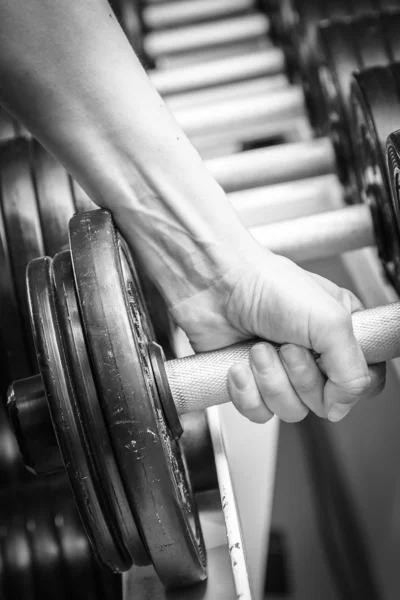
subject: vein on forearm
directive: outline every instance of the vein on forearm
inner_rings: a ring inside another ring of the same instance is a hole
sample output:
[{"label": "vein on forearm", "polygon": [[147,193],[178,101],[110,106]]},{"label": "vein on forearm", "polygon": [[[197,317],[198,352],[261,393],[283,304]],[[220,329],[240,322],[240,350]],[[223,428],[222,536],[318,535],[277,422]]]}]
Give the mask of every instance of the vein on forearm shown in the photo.
[{"label": "vein on forearm", "polygon": [[105,0],[29,0],[0,0],[0,100],[46,146],[77,180],[96,203],[111,210],[118,224],[158,285],[168,294],[174,285],[177,290],[169,296],[170,301],[213,285],[222,274],[236,245],[247,236],[225,195],[210,174],[151,84]]}]

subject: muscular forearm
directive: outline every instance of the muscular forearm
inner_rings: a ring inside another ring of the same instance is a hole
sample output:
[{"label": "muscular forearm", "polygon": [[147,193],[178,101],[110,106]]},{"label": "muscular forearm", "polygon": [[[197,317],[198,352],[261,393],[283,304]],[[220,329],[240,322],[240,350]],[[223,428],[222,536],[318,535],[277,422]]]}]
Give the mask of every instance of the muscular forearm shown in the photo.
[{"label": "muscular forearm", "polygon": [[105,0],[0,0],[0,57],[1,101],[67,168],[97,204],[110,209],[136,251],[146,263],[151,273],[172,304],[207,286],[220,276],[226,262],[253,242],[242,226],[221,189],[213,179],[151,85]]}]

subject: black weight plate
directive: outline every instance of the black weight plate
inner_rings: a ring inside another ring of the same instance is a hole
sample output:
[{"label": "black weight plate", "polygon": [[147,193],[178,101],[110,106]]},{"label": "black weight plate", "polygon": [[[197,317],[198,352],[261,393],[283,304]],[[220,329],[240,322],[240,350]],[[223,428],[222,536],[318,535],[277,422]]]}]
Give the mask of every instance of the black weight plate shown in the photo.
[{"label": "black weight plate", "polygon": [[55,526],[48,514],[48,508],[42,507],[36,514],[29,516],[26,522],[26,526],[32,552],[32,559],[35,576],[36,590],[36,596],[42,600],[69,600],[63,583],[62,572],[62,558]]},{"label": "black weight plate", "polygon": [[35,589],[33,557],[28,535],[25,525],[24,517],[20,514],[17,514],[6,523],[1,525],[0,535],[2,539],[3,554],[5,578],[5,585],[7,592],[7,597],[11,600],[35,600]]},{"label": "black weight plate", "polygon": [[173,439],[167,427],[160,399],[157,394],[148,353],[149,334],[150,330],[136,273],[126,258],[122,244],[114,228],[110,214],[105,209],[74,216],[70,223],[70,238],[71,252],[83,323],[89,347],[103,412],[113,441],[114,448],[131,506],[158,575],[165,586],[183,586],[204,580],[206,576],[204,548],[197,514],[179,446]]},{"label": "black weight plate", "polygon": [[339,176],[343,184],[348,187],[349,201],[358,201],[357,186],[353,176],[354,152],[351,142],[350,129],[351,125],[350,90],[353,72],[376,66],[383,66],[392,62],[400,57],[400,40],[398,33],[400,26],[400,11],[388,11],[387,12],[355,18],[343,19],[321,24],[318,28],[318,53],[321,58],[318,74],[319,97],[323,100],[321,106],[321,129],[330,134],[336,149]]},{"label": "black weight plate", "polygon": [[52,264],[52,268],[59,326],[66,350],[66,358],[73,383],[81,421],[83,425],[90,454],[93,460],[93,478],[103,505],[103,510],[109,523],[113,523],[113,528],[129,553],[131,560],[126,555],[125,568],[129,568],[133,561],[135,565],[147,565],[150,561],[138,533],[126,496],[114,457],[110,439],[104,421],[91,371],[91,367],[83,334],[73,279],[70,251],[65,251],[55,256]]},{"label": "black weight plate", "polygon": [[51,274],[51,259],[47,257],[30,262],[27,271],[29,306],[31,310],[32,327],[39,365],[59,446],[84,526],[93,545],[104,563],[114,570],[121,570],[125,565],[124,558],[119,548],[119,544],[104,517],[102,506],[93,478],[93,470],[84,432],[79,417],[79,413],[65,357],[60,334],[58,327]]},{"label": "black weight plate", "polygon": [[26,480],[31,481],[32,477],[22,463],[21,457],[18,445],[10,424],[6,408],[6,398],[0,396],[0,490],[4,487],[9,485],[17,481]]},{"label": "black weight plate", "polygon": [[288,4],[285,9],[290,16],[285,19],[288,24],[288,34],[294,60],[298,62],[297,66],[302,82],[309,114],[312,125],[321,133],[321,125],[323,125],[323,116],[320,112],[321,102],[323,101],[318,84],[318,70],[320,58],[317,43],[317,27],[321,22],[334,19],[371,13],[388,8],[400,8],[400,0],[384,0],[380,2],[376,0],[328,0],[324,2],[320,0],[288,0]]},{"label": "black weight plate", "polygon": [[[395,222],[397,226],[398,235],[400,240],[400,131],[398,130],[389,136],[387,144],[387,160],[391,193],[392,203],[395,215]],[[397,277],[400,281],[400,272]]]},{"label": "black weight plate", "polygon": [[109,569],[105,569],[95,561],[93,567],[97,589],[97,600],[122,600],[123,596],[122,587],[122,575],[113,573]]},{"label": "black weight plate", "polygon": [[68,223],[75,210],[69,176],[61,165],[35,140],[31,141],[31,156],[32,166],[35,178],[38,204],[46,255],[53,256],[68,244]]},{"label": "black weight plate", "polygon": [[8,596],[6,588],[6,581],[5,564],[3,554],[3,547],[1,536],[0,534],[0,598],[3,600],[8,600]]},{"label": "black weight plate", "polygon": [[68,598],[74,598],[74,600],[98,600],[93,559],[93,555],[87,538],[82,528],[79,518],[74,507],[73,507],[69,497],[66,497],[57,505],[57,511],[53,511],[53,517],[58,537],[62,557],[63,575],[63,579],[67,592]]},{"label": "black weight plate", "polygon": [[390,262],[399,263],[399,243],[391,197],[386,164],[386,142],[388,135],[400,125],[400,99],[399,95],[400,73],[400,66],[393,65],[388,67],[377,67],[355,74],[351,92],[352,117],[352,128],[351,133],[355,151],[355,167],[361,198],[370,205],[372,211],[378,249],[381,258],[390,270]]},{"label": "black weight plate", "polygon": [[29,313],[26,296],[26,266],[34,258],[43,255],[44,249],[35,189],[29,157],[29,140],[19,138],[3,145],[0,152],[0,168],[1,200],[5,230],[9,249],[10,259],[24,331],[27,332],[26,339],[27,348],[33,371],[37,372],[35,351],[30,331]]},{"label": "black weight plate", "polygon": [[0,310],[1,314],[0,323],[0,355],[1,365],[0,396],[4,399],[9,384],[14,380],[26,377],[32,374],[32,365],[26,350],[27,344],[22,325],[21,315],[18,308],[18,302],[13,278],[4,226],[1,211],[0,212]]}]

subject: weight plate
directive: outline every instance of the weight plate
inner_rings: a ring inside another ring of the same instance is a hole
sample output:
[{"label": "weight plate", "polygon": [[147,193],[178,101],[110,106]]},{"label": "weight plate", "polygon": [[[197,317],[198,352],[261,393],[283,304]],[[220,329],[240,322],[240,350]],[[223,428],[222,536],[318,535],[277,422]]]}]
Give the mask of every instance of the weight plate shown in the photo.
[{"label": "weight plate", "polygon": [[351,123],[350,100],[350,90],[353,72],[376,66],[383,66],[400,58],[400,40],[398,36],[400,25],[400,12],[396,11],[389,12],[355,18],[349,18],[321,24],[318,28],[318,54],[321,58],[318,74],[318,84],[321,100],[322,129],[329,134],[335,147],[338,161],[338,173],[342,183],[348,188],[349,201],[358,201],[358,191],[352,166],[354,162],[354,150],[352,146],[350,133]]},{"label": "weight plate", "polygon": [[93,568],[97,587],[97,595],[96,600],[122,600],[123,596],[122,585],[122,575],[113,573],[108,569],[102,568],[95,560],[94,562]]},{"label": "weight plate", "polygon": [[286,16],[282,16],[282,20],[285,24],[286,36],[289,41],[288,45],[292,48],[290,56],[296,66],[301,78],[310,120],[319,134],[323,125],[323,114],[319,111],[323,101],[318,84],[318,70],[320,57],[317,44],[317,25],[324,21],[351,16],[357,16],[362,14],[375,13],[379,10],[390,8],[400,8],[399,0],[354,0],[350,1],[344,0],[329,0],[325,2],[318,0],[287,0],[281,4]]},{"label": "weight plate", "polygon": [[394,209],[391,200],[389,183],[386,164],[386,142],[388,135],[398,127],[400,120],[400,99],[399,95],[400,71],[400,66],[394,65],[388,67],[376,67],[355,74],[351,92],[352,117],[352,128],[351,133],[355,151],[355,170],[362,200],[371,207],[379,255],[391,274],[391,263],[398,264],[400,255],[398,233],[395,223]]},{"label": "weight plate", "polygon": [[6,397],[0,396],[0,489],[17,481],[26,480],[32,480],[32,477],[25,468],[22,462],[21,457],[16,439],[12,430],[10,424],[6,408]]},{"label": "weight plate", "polygon": [[79,417],[79,412],[58,327],[51,274],[51,259],[47,257],[30,262],[27,271],[29,306],[31,310],[32,327],[39,365],[57,439],[82,520],[88,535],[101,560],[113,570],[123,570],[126,566],[125,557],[118,540],[104,517],[102,506],[93,478],[94,470]]},{"label": "weight plate", "polygon": [[0,397],[5,398],[8,386],[12,381],[29,376],[32,372],[32,366],[27,351],[27,342],[23,332],[21,316],[18,306],[18,302],[11,267],[5,231],[1,211],[0,212],[0,307],[1,311],[0,326],[0,358],[1,362]]},{"label": "weight plate", "polygon": [[36,596],[42,600],[69,600],[63,583],[62,570],[62,557],[60,549],[55,526],[48,514],[48,507],[42,507],[33,516],[29,515],[26,522],[26,526],[32,552],[32,562],[35,576],[36,592]]},{"label": "weight plate", "polygon": [[103,411],[112,439],[115,452],[130,504],[157,573],[164,585],[174,587],[189,585],[206,578],[205,553],[198,517],[179,444],[174,441],[167,427],[160,399],[157,395],[147,347],[150,328],[135,270],[126,257],[126,250],[114,228],[110,214],[103,209],[80,215],[75,215],[70,223],[70,241],[73,266],[83,322]]},{"label": "weight plate", "polygon": [[69,176],[64,169],[36,140],[32,140],[30,147],[32,165],[35,178],[40,219],[44,240],[45,254],[53,256],[68,244],[68,223],[75,211]]},{"label": "weight plate", "polygon": [[[5,586],[7,591],[6,596],[11,600],[18,600],[22,598],[25,600],[35,600],[35,592],[34,569],[32,553],[23,515],[17,513],[12,516],[9,515],[8,523],[2,523],[0,529],[0,535],[2,544],[5,576]],[[12,495],[9,500],[13,499]]]},{"label": "weight plate", "polygon": [[21,138],[7,143],[1,147],[0,160],[1,203],[11,265],[19,307],[21,313],[23,329],[26,334],[26,349],[30,360],[32,372],[37,372],[36,355],[30,331],[29,313],[26,296],[26,266],[33,259],[44,254],[44,249],[36,197],[29,156],[29,141]]},{"label": "weight plate", "polygon": [[111,443],[99,403],[82,329],[73,278],[70,251],[65,251],[56,255],[52,263],[52,272],[57,308],[58,322],[66,353],[66,358],[73,383],[78,408],[79,418],[85,430],[85,436],[93,463],[93,480],[101,499],[106,520],[111,523],[121,539],[131,558],[130,564],[126,555],[124,568],[129,568],[132,561],[137,565],[147,565],[150,561],[139,536],[126,496],[113,453]]},{"label": "weight plate", "polygon": [[2,546],[3,546],[1,538],[1,534],[0,536],[0,598],[3,600],[8,600],[9,597],[7,593],[6,587],[5,566],[3,555],[3,550]]},{"label": "weight plate", "polygon": [[389,136],[387,144],[387,159],[392,202],[396,219],[395,220],[397,226],[399,239],[400,239],[400,131],[396,131]]}]

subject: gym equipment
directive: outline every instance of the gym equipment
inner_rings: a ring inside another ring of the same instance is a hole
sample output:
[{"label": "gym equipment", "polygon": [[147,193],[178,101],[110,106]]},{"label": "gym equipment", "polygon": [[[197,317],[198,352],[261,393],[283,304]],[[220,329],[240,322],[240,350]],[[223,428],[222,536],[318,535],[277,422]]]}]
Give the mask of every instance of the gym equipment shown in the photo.
[{"label": "gym equipment", "polygon": [[317,44],[316,28],[320,22],[345,17],[354,17],[372,13],[376,15],[381,11],[400,8],[398,0],[353,0],[346,2],[339,0],[331,0],[327,2],[321,2],[317,0],[273,0],[270,4],[271,29],[273,30],[273,37],[277,38],[285,53],[289,72],[294,76],[299,75],[304,91],[309,114],[313,127],[318,129],[321,122],[321,116],[319,111],[321,104],[321,98],[318,85],[318,70],[320,62],[319,50]]},{"label": "gym equipment", "polygon": [[360,18],[349,18],[321,24],[318,28],[317,51],[321,58],[318,73],[317,97],[320,102],[321,128],[329,134],[335,147],[340,179],[354,190],[361,184],[356,178],[351,179],[355,172],[346,165],[357,163],[359,148],[356,137],[354,146],[351,133],[353,119],[350,100],[350,91],[352,75],[371,67],[388,65],[400,58],[400,45],[397,34],[400,23],[400,13],[396,11],[388,11]]},{"label": "gym equipment", "polygon": [[[229,367],[237,361],[247,361],[254,340],[225,349],[176,360],[164,362],[161,348],[153,342],[151,327],[132,258],[123,240],[114,228],[111,216],[107,211],[100,210],[72,217],[70,223],[70,252],[64,251],[53,259],[43,258],[31,262],[28,268],[28,291],[34,335],[45,392],[40,404],[44,406],[46,395],[57,438],[81,514],[97,552],[110,564],[111,544],[104,534],[104,526],[118,523],[120,527],[115,533],[120,546],[126,550],[137,539],[128,537],[121,526],[126,518],[134,518],[160,579],[167,585],[195,583],[205,577],[205,563],[196,514],[179,449],[180,425],[179,414],[229,401],[226,385],[226,375]],[[400,354],[399,317],[400,303],[353,314],[354,330],[369,363],[384,361]],[[29,402],[29,381],[14,383],[9,392],[12,419],[21,447],[29,447],[29,412],[38,410],[38,402]],[[118,466],[128,498],[124,511],[118,512],[103,507],[108,494],[100,489],[105,481],[116,486],[115,473],[100,466],[107,454],[101,453],[101,444],[111,443],[114,452],[111,456]],[[87,522],[88,499],[98,490],[98,500],[95,522]],[[33,460],[40,464],[44,450],[37,439]],[[136,559],[131,547],[128,564]],[[169,545],[161,544],[168,532]],[[20,395],[21,385],[26,392]]]},{"label": "gym equipment", "polygon": [[400,261],[399,233],[400,229],[391,198],[386,159],[386,142],[388,135],[400,126],[400,96],[399,92],[400,72],[400,65],[395,63],[386,67],[376,67],[355,74],[352,89],[352,126],[351,133],[355,149],[355,168],[361,199],[370,206],[375,224],[377,244],[380,256],[385,263],[393,262],[388,273],[395,282],[398,277]]},{"label": "gym equipment", "polygon": [[269,19],[261,13],[255,13],[238,17],[231,17],[220,21],[188,26],[171,30],[158,31],[148,33],[144,38],[143,44],[146,55],[156,64],[159,57],[165,57],[169,55],[189,53],[198,50],[202,51],[215,47],[228,46],[258,39],[263,40],[269,33]]},{"label": "gym equipment", "polygon": [[[349,201],[358,201],[359,182],[354,174],[354,163],[357,159],[358,149],[354,148],[349,131],[351,131],[350,88],[352,72],[377,65],[385,65],[400,57],[400,46],[396,33],[400,26],[400,11],[388,11],[383,13],[355,18],[349,18],[323,24],[318,29],[318,54],[321,63],[320,76],[313,80],[313,91],[318,99],[319,113],[319,128],[329,135],[335,151],[338,175],[346,189]],[[275,126],[275,132],[283,131],[288,119],[305,117],[305,110],[303,93],[296,85],[274,92],[236,100],[222,101],[214,105],[190,107],[176,112],[176,117],[181,126],[194,141],[201,135],[234,130],[245,123],[259,123],[260,131],[264,127]],[[286,162],[283,151],[281,155],[282,164],[290,164],[290,156]],[[292,152],[290,146],[286,146],[288,152]],[[318,162],[314,162],[314,166],[318,169]]]},{"label": "gym equipment", "polygon": [[235,15],[251,12],[254,8],[254,4],[252,0],[180,0],[161,4],[149,5],[142,7],[142,18],[144,23],[148,30],[166,29],[172,27],[180,27],[205,21],[213,21]]},{"label": "gym equipment", "polygon": [[388,173],[393,208],[396,218],[396,220],[400,218],[400,144],[400,135],[398,130],[389,135],[387,142],[386,159],[387,157]]},{"label": "gym equipment", "polygon": [[19,484],[0,492],[0,585],[1,597],[8,600],[47,600],[58,598],[65,600],[72,597],[84,600],[117,600],[122,597],[121,577],[100,566],[94,559],[87,537],[83,529],[65,476],[58,475],[41,479],[35,478],[28,484]]}]

